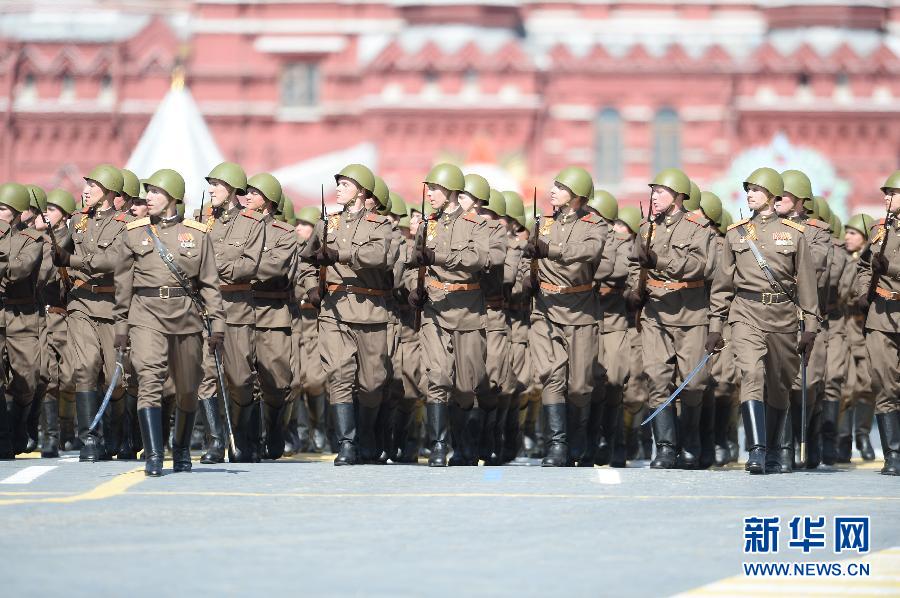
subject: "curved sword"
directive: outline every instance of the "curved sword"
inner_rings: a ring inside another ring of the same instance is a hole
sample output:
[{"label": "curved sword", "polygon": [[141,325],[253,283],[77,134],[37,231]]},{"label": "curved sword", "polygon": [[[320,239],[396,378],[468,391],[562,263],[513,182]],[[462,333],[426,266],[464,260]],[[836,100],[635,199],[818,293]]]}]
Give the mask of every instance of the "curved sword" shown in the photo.
[{"label": "curved sword", "polygon": [[703,367],[708,361],[713,354],[714,353],[706,353],[701,360],[685,378],[683,381],[669,397],[666,401],[650,414],[640,425],[644,425],[650,422],[656,415],[670,404]]},{"label": "curved sword", "polygon": [[111,399],[112,394],[124,370],[124,350],[118,349],[116,355],[116,366],[111,381],[98,411],[89,428],[89,432],[93,432],[99,424],[108,405]]}]

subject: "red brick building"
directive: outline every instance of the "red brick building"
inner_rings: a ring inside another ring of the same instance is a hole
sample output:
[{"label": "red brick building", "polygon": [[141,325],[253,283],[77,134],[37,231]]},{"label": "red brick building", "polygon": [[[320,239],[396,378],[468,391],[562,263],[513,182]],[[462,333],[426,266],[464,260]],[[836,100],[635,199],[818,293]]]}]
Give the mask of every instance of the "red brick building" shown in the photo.
[{"label": "red brick building", "polygon": [[679,2],[590,0],[544,1],[321,0],[63,1],[52,3],[13,3],[0,18],[0,102],[4,114],[0,138],[0,178],[51,184],[77,185],[79,175],[100,160],[124,164],[170,84],[172,68],[183,60],[189,87],[223,155],[242,163],[248,171],[274,170],[283,176],[297,203],[311,202],[335,161],[358,156],[378,170],[392,187],[409,197],[418,195],[421,176],[434,161],[448,159],[464,164],[498,163],[505,171],[492,173],[496,186],[546,187],[549,176],[569,162],[589,167],[599,185],[632,202],[645,196],[647,176],[660,167],[679,165],[703,186],[727,195],[738,187],[741,169],[758,160],[810,169],[815,191],[829,195],[843,216],[845,201],[858,207],[878,203],[877,187],[900,162],[900,3],[893,1],[686,0]]}]

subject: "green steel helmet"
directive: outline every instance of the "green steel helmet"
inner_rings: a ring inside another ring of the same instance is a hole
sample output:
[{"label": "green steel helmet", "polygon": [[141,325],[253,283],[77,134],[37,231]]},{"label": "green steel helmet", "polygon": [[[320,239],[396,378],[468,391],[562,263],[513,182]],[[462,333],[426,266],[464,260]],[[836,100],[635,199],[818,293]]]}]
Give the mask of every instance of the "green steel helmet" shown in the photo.
[{"label": "green steel helmet", "polygon": [[813,201],[814,206],[812,214],[816,218],[826,223],[830,223],[832,213],[827,203],[823,197],[819,196],[814,196]]},{"label": "green steel helmet", "polygon": [[774,169],[767,167],[762,167],[755,170],[744,180],[743,185],[745,192],[750,184],[756,185],[766,190],[771,196],[780,197],[784,190],[783,181],[780,174]]},{"label": "green steel helmet", "polygon": [[721,225],[719,227],[721,231],[726,231],[728,227],[729,227],[735,222],[732,215],[728,210],[723,210],[721,221]]},{"label": "green steel helmet", "polygon": [[657,186],[662,186],[671,190],[677,194],[681,194],[690,197],[691,189],[691,184],[690,180],[682,170],[675,168],[668,168],[661,171],[657,174],[649,185],[650,187]]},{"label": "green steel helmet", "polygon": [[705,216],[719,227],[721,228],[723,209],[721,200],[717,195],[711,192],[701,192],[700,208]]},{"label": "green steel helmet", "polygon": [[185,217],[186,207],[183,202],[176,202],[176,213],[179,219],[183,220]]},{"label": "green steel helmet", "polygon": [[840,218],[834,213],[832,213],[831,224],[831,228],[832,236],[836,239],[842,238],[843,228],[842,222]]},{"label": "green steel helmet", "polygon": [[491,188],[487,180],[480,175],[472,173],[464,176],[464,192],[482,203],[486,203],[490,200],[491,192]]},{"label": "green steel helmet", "polygon": [[392,191],[389,193],[390,213],[401,218],[408,215],[408,209],[406,203],[400,195]]},{"label": "green steel helmet", "polygon": [[321,213],[320,208],[313,206],[305,206],[296,211],[296,218],[298,222],[303,222],[314,226],[321,218]]},{"label": "green steel helmet", "polygon": [[424,183],[438,185],[450,191],[457,191],[461,192],[465,190],[465,178],[460,168],[452,164],[446,163],[441,163],[434,166],[425,177]]},{"label": "green steel helmet", "polygon": [[507,217],[508,217],[516,221],[520,226],[525,227],[526,218],[525,217],[524,205],[522,197],[519,193],[511,190],[501,192],[503,193],[506,204]]},{"label": "green steel helmet", "polygon": [[869,238],[871,228],[874,221],[872,217],[865,214],[856,214],[849,219],[846,225],[846,228],[855,230],[861,234],[867,239]]},{"label": "green steel helmet", "polygon": [[335,181],[342,177],[352,180],[361,188],[367,191],[371,194],[374,194],[375,188],[375,176],[369,168],[360,164],[349,164],[343,168],[340,172],[335,175]]},{"label": "green steel helmet", "polygon": [[279,181],[273,175],[264,172],[254,175],[248,179],[247,184],[248,189],[252,188],[257,190],[264,196],[266,200],[277,205],[281,202],[282,192],[282,187]]},{"label": "green steel helmet", "polygon": [[411,221],[410,216],[406,215],[408,216],[402,216],[399,221],[398,225],[400,228],[409,229],[411,226]]},{"label": "green steel helmet", "polygon": [[887,178],[883,186],[880,188],[883,193],[887,194],[887,189],[900,189],[900,170],[896,170]]},{"label": "green steel helmet", "polygon": [[812,198],[813,194],[810,180],[806,174],[798,170],[785,170],[781,175],[783,182],[783,193],[789,193],[796,197],[804,200],[808,200]]},{"label": "green steel helmet", "polygon": [[683,202],[683,207],[687,212],[692,212],[701,208],[701,191],[698,185],[692,180],[690,183],[690,191],[689,198]]},{"label": "green steel helmet", "polygon": [[121,170],[109,164],[101,164],[93,169],[88,175],[84,177],[87,180],[93,181],[99,184],[108,191],[119,195],[123,189],[124,179]]},{"label": "green steel helmet", "polygon": [[505,198],[502,193],[498,190],[491,188],[490,191],[489,201],[484,207],[495,214],[499,217],[503,217],[507,215]]},{"label": "green steel helmet", "polygon": [[568,166],[558,173],[553,182],[563,185],[578,197],[587,198],[592,198],[594,194],[594,186],[591,176],[585,169],[575,166]]},{"label": "green steel helmet", "polygon": [[607,220],[612,221],[616,220],[619,208],[615,197],[609,192],[605,190],[599,189],[594,192],[593,198],[588,202],[588,206],[592,207],[602,217]]},{"label": "green steel helmet", "polygon": [[213,168],[207,176],[206,180],[214,179],[222,182],[233,188],[238,195],[245,195],[247,190],[247,177],[245,172],[241,166],[235,163],[229,162],[222,162]]},{"label": "green steel helmet", "polygon": [[30,207],[34,208],[42,212],[46,211],[47,201],[47,194],[40,186],[29,184],[25,186],[29,193],[30,199]]},{"label": "green steel helmet", "polygon": [[283,206],[282,206],[284,222],[292,226],[296,226],[296,222],[297,224],[293,202],[287,196],[283,195]]},{"label": "green steel helmet", "polygon": [[25,186],[18,183],[11,182],[0,185],[0,203],[20,213],[29,209],[31,200],[31,196],[28,190]]},{"label": "green steel helmet", "polygon": [[73,214],[77,210],[75,200],[72,194],[62,189],[57,189],[50,190],[50,192],[47,196],[47,204],[55,206],[67,215]]},{"label": "green steel helmet", "polygon": [[390,207],[390,191],[383,179],[379,176],[375,176],[375,181],[373,189],[373,195],[381,207],[378,211],[383,214],[388,212]]},{"label": "green steel helmet", "polygon": [[120,169],[123,177],[123,182],[122,195],[130,198],[139,197],[141,184],[135,173],[127,169]]},{"label": "green steel helmet", "polygon": [[145,187],[150,186],[160,188],[177,201],[183,201],[185,190],[185,182],[182,176],[176,171],[169,169],[162,169],[157,171],[147,179],[140,180]]},{"label": "green steel helmet", "polygon": [[622,221],[629,229],[634,234],[638,234],[642,218],[639,209],[633,206],[622,206],[618,211],[616,219]]}]

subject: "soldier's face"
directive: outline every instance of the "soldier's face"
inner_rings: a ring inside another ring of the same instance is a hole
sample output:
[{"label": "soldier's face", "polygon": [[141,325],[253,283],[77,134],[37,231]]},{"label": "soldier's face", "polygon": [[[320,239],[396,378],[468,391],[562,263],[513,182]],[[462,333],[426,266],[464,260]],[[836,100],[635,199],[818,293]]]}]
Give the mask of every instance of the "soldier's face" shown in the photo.
[{"label": "soldier's face", "polygon": [[12,209],[8,206],[0,204],[0,220],[8,223],[12,223],[16,218],[19,213]]},{"label": "soldier's face", "polygon": [[440,185],[432,184],[427,184],[426,198],[431,206],[435,211],[442,210],[449,202],[451,192]]},{"label": "soldier's face", "polygon": [[21,222],[26,223],[31,222],[36,216],[34,208],[30,208],[21,214]]},{"label": "soldier's face", "polygon": [[651,203],[654,214],[660,214],[669,210],[675,202],[675,193],[669,188],[660,185],[656,185],[651,188]]},{"label": "soldier's face", "polygon": [[458,204],[462,207],[464,212],[469,212],[476,203],[475,198],[468,194],[463,192],[458,194]]},{"label": "soldier's face", "polygon": [[114,207],[117,211],[121,211],[127,202],[127,199],[121,195],[118,195],[113,198],[113,203]]},{"label": "soldier's face", "polygon": [[[56,206],[52,205],[48,205],[45,215],[50,223],[51,227],[55,227],[66,218],[66,214]],[[42,230],[46,227],[42,217],[36,221],[36,227],[44,227],[38,230]]]},{"label": "soldier's face", "polygon": [[552,206],[557,207],[565,206],[570,203],[574,196],[574,194],[566,187],[558,183],[554,183],[554,185],[550,191],[550,202]]},{"label": "soldier's face", "polygon": [[413,235],[417,234],[418,229],[423,220],[421,213],[417,211],[413,211],[410,216],[410,233]]},{"label": "soldier's face", "polygon": [[232,188],[221,181],[216,179],[209,179],[208,189],[207,190],[210,196],[211,204],[215,207],[219,207],[225,204],[231,196],[232,192]]},{"label": "soldier's face", "polygon": [[769,196],[767,191],[756,185],[748,185],[746,189],[746,197],[748,206],[751,210],[758,211],[766,208],[769,201]]},{"label": "soldier's face", "polygon": [[340,205],[346,205],[354,203],[360,194],[361,189],[350,179],[343,177],[339,177],[336,183],[336,202]]},{"label": "soldier's face", "polygon": [[262,211],[265,206],[267,201],[264,195],[255,188],[250,188],[246,196],[245,208],[256,211]]},{"label": "soldier's face", "polygon": [[142,218],[147,216],[149,212],[149,208],[145,199],[140,198],[136,198],[132,200],[132,204],[129,210],[132,215],[136,218]]},{"label": "soldier's face", "polygon": [[88,208],[92,208],[101,202],[104,198],[106,194],[106,190],[96,182],[91,180],[86,180],[83,188],[82,195],[83,204]]},{"label": "soldier's face", "polygon": [[[146,199],[150,216],[165,216],[169,210],[170,198],[163,190],[152,186],[148,186]],[[174,200],[170,200],[173,206],[174,212]]]},{"label": "soldier's face", "polygon": [[313,226],[307,223],[303,222],[299,222],[295,227],[295,231],[299,240],[304,242],[309,240],[314,230]]},{"label": "soldier's face", "polygon": [[900,189],[894,189],[888,188],[884,197],[886,210],[892,213],[897,213],[900,209]]},{"label": "soldier's face", "polygon": [[371,211],[377,209],[375,208],[380,208],[380,205],[375,198],[371,197],[367,197],[364,201],[364,206],[366,210]]},{"label": "soldier's face", "polygon": [[626,234],[631,236],[631,232],[627,225],[621,220],[616,220],[613,224],[613,229],[615,233],[620,234]]},{"label": "soldier's face", "polygon": [[865,239],[861,233],[853,229],[846,229],[844,237],[846,249],[851,252],[858,251],[862,249],[865,243]]},{"label": "soldier's face", "polygon": [[775,210],[778,215],[782,217],[786,217],[796,212],[799,204],[799,206],[802,206],[802,201],[786,191],[782,196],[776,199],[775,204]]}]

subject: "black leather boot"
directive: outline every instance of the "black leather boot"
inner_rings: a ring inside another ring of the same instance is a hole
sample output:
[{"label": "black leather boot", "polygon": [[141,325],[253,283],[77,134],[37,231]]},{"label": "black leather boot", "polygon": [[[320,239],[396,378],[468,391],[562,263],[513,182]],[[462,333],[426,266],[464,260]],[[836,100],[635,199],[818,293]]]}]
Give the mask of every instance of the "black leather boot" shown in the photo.
[{"label": "black leather boot", "polygon": [[[581,462],[587,449],[587,429],[591,406],[589,402],[581,406],[568,402],[566,405],[566,429],[569,452],[568,459],[568,466],[574,466]],[[589,464],[584,465],[592,468],[594,464],[592,460]]]},{"label": "black leather boot", "polygon": [[602,465],[606,463],[597,463],[598,457],[598,450],[602,442],[603,446],[602,452],[605,454],[599,456],[600,460],[608,460],[609,452],[608,444],[603,423],[606,410],[606,401],[602,399],[598,400],[591,400],[589,411],[587,425],[585,448],[582,454],[581,459],[578,463],[580,467],[593,467],[595,464]]},{"label": "black leather boot", "polygon": [[359,405],[357,412],[358,415],[356,424],[358,453],[359,463],[364,464],[380,464],[377,435],[378,431],[378,419],[380,410],[380,406],[367,406]]},{"label": "black leather boot", "polygon": [[822,452],[821,448],[822,444],[821,430],[822,426],[822,410],[820,404],[817,404],[812,407],[812,416],[809,421],[807,432],[807,458],[806,469],[816,469],[822,462]]},{"label": "black leather boot", "polygon": [[486,466],[497,466],[501,464],[498,447],[502,444],[502,431],[498,440],[498,418],[501,410],[497,407],[490,409],[473,408],[479,410],[478,418],[479,436],[476,441],[475,446],[475,466],[481,458]]},{"label": "black leather boot", "polygon": [[[241,424],[244,414],[245,408],[232,401],[229,406],[229,414],[231,418],[231,423],[234,442],[234,447],[228,446],[228,458],[230,463],[237,463],[246,462],[248,451],[246,443],[246,436]],[[253,405],[248,405],[245,409],[249,409]]]},{"label": "black leather boot", "polygon": [[448,442],[448,425],[449,407],[447,403],[426,403],[426,425],[428,430],[429,440],[431,448],[428,460],[428,467],[446,467],[449,449]]},{"label": "black leather boot", "polygon": [[78,434],[82,444],[80,451],[79,460],[83,462],[98,462],[107,458],[99,426],[91,432],[89,428],[99,408],[100,398],[96,391],[75,392],[76,415]]},{"label": "black leather boot", "polygon": [[874,404],[868,403],[858,402],[854,409],[854,417],[856,429],[856,445],[861,457],[865,461],[871,461],[875,459],[875,453],[871,443],[870,436],[871,424],[874,414]]},{"label": "black leather boot", "polygon": [[263,402],[260,400],[255,402],[245,410],[248,413],[247,418],[246,430],[247,445],[249,453],[248,462],[253,463],[260,463],[264,446],[262,444],[263,439],[262,436],[263,431],[261,426],[263,421],[262,416]]},{"label": "black leather boot", "polygon": [[44,416],[41,453],[41,458],[55,458],[59,457],[59,420],[58,401],[51,398],[45,397],[42,405],[42,409]]},{"label": "black leather boot", "polygon": [[375,458],[372,463],[381,464],[387,464],[390,456],[389,452],[392,441],[395,414],[396,410],[396,402],[392,399],[382,401],[378,409],[378,413],[375,425]]},{"label": "black leather boot", "polygon": [[490,439],[492,450],[490,457],[490,462],[485,459],[485,465],[502,465],[506,463],[504,456],[504,448],[507,416],[509,407],[509,399],[505,398],[501,400],[501,405],[495,410],[495,414],[492,416],[489,410],[486,415],[485,426],[485,435],[488,435],[488,425],[490,425]]},{"label": "black leather boot", "polygon": [[880,473],[883,475],[900,476],[900,412],[895,411],[888,413],[881,413],[876,415],[880,437],[885,459],[884,465]]},{"label": "black leather boot", "polygon": [[716,403],[712,387],[707,389],[704,393],[701,408],[699,424],[699,437],[700,449],[699,468],[705,470],[712,466],[715,462],[715,409]]},{"label": "black leather boot", "polygon": [[225,439],[226,435],[224,423],[220,413],[220,400],[218,396],[214,395],[207,399],[201,399],[199,402],[205,416],[207,427],[207,443],[206,450],[199,460],[203,464],[215,464],[224,462],[226,442]]},{"label": "black leather boot", "polygon": [[407,449],[414,414],[413,410],[397,408],[395,411],[395,419],[389,453],[391,461],[395,463],[416,463],[416,456],[408,452]]},{"label": "black leather boot", "polygon": [[163,438],[162,410],[158,407],[138,409],[138,416],[144,449],[145,467],[145,476],[156,477],[162,476],[163,472],[164,447]]},{"label": "black leather boot", "polygon": [[825,465],[834,465],[837,461],[837,443],[838,421],[840,409],[840,402],[836,401],[823,401],[821,404],[821,435],[822,451],[821,455],[822,461]]},{"label": "black leather boot", "polygon": [[653,418],[651,425],[656,446],[656,454],[649,466],[653,469],[672,469],[676,467],[677,460],[676,445],[676,419],[675,406],[670,404]]},{"label": "black leather boot", "polygon": [[464,410],[455,402],[450,402],[448,406],[450,441],[452,452],[448,460],[448,467],[467,466],[469,463],[469,455],[471,451],[470,447],[466,446],[468,439],[466,435],[466,423],[468,412]]},{"label": "black leather boot", "polygon": [[264,422],[266,433],[266,451],[269,459],[276,460],[283,456],[285,447],[284,434],[284,420],[283,415],[285,411],[289,406],[286,402],[277,407],[271,405],[263,401],[262,408],[264,415]]},{"label": "black leather boot", "polygon": [[499,423],[504,426],[503,441],[503,450],[502,457],[503,463],[509,463],[515,460],[519,453],[522,442],[522,438],[519,415],[520,415],[520,408],[519,397],[514,396],[511,400],[510,405],[506,412],[505,421]]},{"label": "black leather boot", "polygon": [[29,453],[35,451],[38,447],[38,431],[41,413],[41,406],[45,392],[44,385],[39,383],[31,402],[26,410],[26,414],[25,433],[26,435],[24,452]]},{"label": "black leather boot", "polygon": [[0,385],[0,460],[11,460],[15,459],[15,453],[12,440],[12,431],[9,422],[8,404],[5,398],[3,385]]},{"label": "black leather boot", "polygon": [[340,403],[333,405],[334,424],[338,445],[338,453],[334,460],[334,466],[353,465],[357,464],[356,429],[355,409],[353,403]]},{"label": "black leather boot", "polygon": [[745,469],[752,474],[765,474],[766,448],[766,422],[765,411],[766,407],[763,402],[750,400],[741,404],[741,410],[745,431],[746,441],[749,454]]},{"label": "black leather boot", "polygon": [[683,404],[679,416],[681,434],[680,438],[681,444],[676,460],[676,466],[681,469],[694,470],[700,467],[701,446],[700,427],[700,421],[702,413],[702,405],[687,405]]},{"label": "black leather boot", "polygon": [[603,432],[612,449],[610,457],[609,466],[616,468],[623,468],[627,466],[624,430],[623,407],[621,400],[616,401],[612,401],[609,392],[606,406],[604,410]]},{"label": "black leather boot", "polygon": [[122,400],[124,408],[121,417],[121,426],[119,432],[119,448],[116,456],[118,460],[135,460],[137,457],[138,447],[138,443],[134,433],[136,427],[137,409],[137,397],[131,395],[126,393]]},{"label": "black leather boot", "polygon": [[27,452],[28,438],[28,419],[30,412],[30,406],[22,406],[14,400],[7,402],[8,421],[11,431],[13,449],[16,455]]},{"label": "black leather boot", "polygon": [[121,432],[123,415],[125,410],[125,403],[122,396],[118,399],[111,399],[101,421],[100,425],[103,429],[102,433],[105,450],[105,460],[110,460],[117,455],[120,445]]},{"label": "black leather boot", "polygon": [[566,426],[567,422],[567,405],[563,403],[543,405],[544,422],[549,434],[547,449],[541,464],[544,467],[565,467],[568,463],[568,443]]},{"label": "black leather boot", "polygon": [[837,448],[837,463],[850,463],[852,455],[852,444],[853,437],[852,433],[854,414],[854,409],[852,405],[846,406],[842,405],[838,419]]},{"label": "black leather boot", "polygon": [[[493,435],[486,432],[486,423],[488,416],[488,412],[479,407],[474,407],[466,413],[465,428],[465,438],[464,445],[466,448],[466,465],[471,466],[477,466],[479,461],[480,451],[482,450],[483,444],[493,439]],[[488,460],[491,460],[491,455],[493,452],[489,447],[484,450],[486,454],[486,465]],[[496,417],[496,409],[493,409],[494,413]]]},{"label": "black leather boot", "polygon": [[714,464],[719,467],[725,466],[729,462],[730,456],[730,450],[728,444],[728,433],[731,422],[731,408],[728,402],[721,400],[717,400],[715,407],[715,433],[715,451]]},{"label": "black leather boot", "polygon": [[766,404],[765,418],[766,434],[766,444],[767,448],[765,460],[765,470],[766,474],[793,473],[793,432],[790,409],[780,410]]},{"label": "black leather boot", "polygon": [[320,394],[309,398],[312,431],[311,429],[311,439],[312,451],[319,453],[324,452],[328,444],[327,439],[326,415],[327,411],[326,406],[326,398],[324,394]]},{"label": "black leather boot", "polygon": [[173,469],[174,473],[183,472],[190,472],[192,468],[191,457],[191,438],[196,417],[196,412],[188,413],[181,410],[176,407],[174,421],[172,451]]}]

